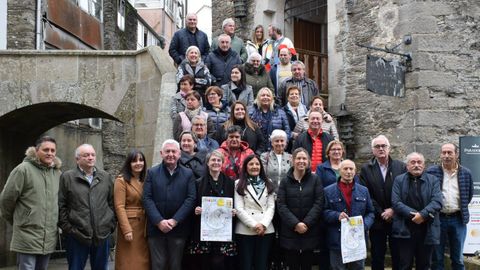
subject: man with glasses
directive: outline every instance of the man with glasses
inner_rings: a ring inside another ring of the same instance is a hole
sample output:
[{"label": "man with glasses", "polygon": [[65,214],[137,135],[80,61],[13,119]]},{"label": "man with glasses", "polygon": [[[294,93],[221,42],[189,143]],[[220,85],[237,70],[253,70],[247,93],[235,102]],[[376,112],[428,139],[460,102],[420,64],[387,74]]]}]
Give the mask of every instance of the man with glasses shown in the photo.
[{"label": "man with glasses", "polygon": [[[200,115],[197,115],[192,118],[192,129],[191,127],[192,132],[196,135],[198,140],[197,145],[197,150],[199,151],[203,151],[210,152],[218,148],[219,146],[218,142],[210,137],[210,136],[207,132],[207,122],[204,117]],[[208,131],[211,132],[209,129]]]},{"label": "man with glasses", "polygon": [[451,269],[456,270],[465,269],[463,257],[463,247],[466,235],[466,225],[469,221],[469,213],[468,206],[473,196],[473,183],[470,170],[462,166],[458,162],[459,152],[457,146],[451,143],[442,145],[440,155],[441,165],[433,165],[426,172],[436,176],[439,181],[443,197],[443,206],[440,213],[441,229],[441,236],[439,245],[434,246],[432,265],[432,269],[437,270],[444,270],[444,258],[445,248],[448,238],[449,249],[450,253]]},{"label": "man with glasses", "polygon": [[397,262],[396,246],[393,242],[392,235],[392,220],[394,213],[391,202],[391,198],[392,188],[395,177],[406,172],[405,164],[401,161],[392,159],[390,155],[390,144],[387,138],[383,135],[379,135],[371,141],[372,152],[374,157],[362,166],[360,173],[360,180],[362,184],[368,188],[375,210],[375,221],[369,232],[371,244],[372,270],[384,269],[384,262],[387,245],[387,240],[392,259],[392,265],[396,270]]}]

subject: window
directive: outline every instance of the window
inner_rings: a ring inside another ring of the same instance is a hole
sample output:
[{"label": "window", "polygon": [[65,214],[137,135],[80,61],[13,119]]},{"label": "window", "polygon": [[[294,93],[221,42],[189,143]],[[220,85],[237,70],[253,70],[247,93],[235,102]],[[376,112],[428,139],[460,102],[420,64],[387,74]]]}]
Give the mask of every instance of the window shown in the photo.
[{"label": "window", "polygon": [[80,8],[89,14],[97,18],[98,20],[103,21],[103,17],[102,0],[77,0],[76,3]]},{"label": "window", "polygon": [[118,0],[117,3],[117,25],[121,31],[124,31],[125,27],[125,0]]},{"label": "window", "polygon": [[7,1],[0,1],[0,49],[6,49],[7,37]]}]

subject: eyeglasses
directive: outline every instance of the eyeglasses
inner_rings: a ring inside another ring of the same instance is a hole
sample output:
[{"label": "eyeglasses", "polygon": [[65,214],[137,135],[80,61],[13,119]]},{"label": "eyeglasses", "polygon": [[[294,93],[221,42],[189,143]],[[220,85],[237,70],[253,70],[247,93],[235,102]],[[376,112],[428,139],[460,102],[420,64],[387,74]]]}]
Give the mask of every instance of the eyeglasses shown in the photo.
[{"label": "eyeglasses", "polygon": [[385,144],[377,144],[379,145],[374,145],[374,148],[377,149],[385,149],[389,148],[389,146]]}]

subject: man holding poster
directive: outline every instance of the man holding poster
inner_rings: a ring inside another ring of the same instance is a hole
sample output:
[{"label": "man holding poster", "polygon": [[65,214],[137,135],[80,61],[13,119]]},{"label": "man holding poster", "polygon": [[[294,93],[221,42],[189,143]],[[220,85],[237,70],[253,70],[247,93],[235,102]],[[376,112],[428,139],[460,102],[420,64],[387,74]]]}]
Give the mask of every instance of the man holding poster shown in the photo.
[{"label": "man holding poster", "polygon": [[[364,269],[364,265],[366,254],[363,259],[358,260],[347,263],[343,263],[346,256],[342,256],[342,250],[345,248],[344,243],[341,243],[341,235],[340,230],[342,219],[350,220],[350,217],[355,218],[354,227],[358,220],[362,220],[356,216],[360,216],[363,218],[363,228],[366,236],[366,231],[371,227],[374,221],[374,210],[369,193],[367,188],[355,182],[354,179],[356,168],[354,162],[350,160],[345,160],[340,163],[340,177],[338,182],[325,188],[325,199],[324,218],[327,225],[328,233],[327,232],[328,239],[327,239],[330,249],[330,262],[332,270],[360,269]],[[357,245],[365,245],[365,242],[362,242]]]},{"label": "man holding poster", "polygon": [[472,199],[473,195],[473,185],[472,176],[470,170],[462,166],[458,162],[459,152],[457,146],[451,143],[442,145],[440,154],[441,164],[429,167],[427,172],[436,176],[440,182],[443,198],[443,206],[440,213],[441,231],[440,244],[435,246],[432,257],[432,269],[437,270],[444,270],[444,260],[445,246],[448,238],[451,264],[451,269],[456,270],[464,269],[463,254],[463,247],[466,235],[466,225],[469,221],[469,214],[468,205]]}]

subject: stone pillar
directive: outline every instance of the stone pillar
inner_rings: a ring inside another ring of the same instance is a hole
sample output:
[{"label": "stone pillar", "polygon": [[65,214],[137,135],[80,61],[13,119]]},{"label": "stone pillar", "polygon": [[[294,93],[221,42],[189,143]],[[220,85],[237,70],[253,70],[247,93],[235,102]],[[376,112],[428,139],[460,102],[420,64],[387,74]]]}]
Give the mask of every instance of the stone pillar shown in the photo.
[{"label": "stone pillar", "polygon": [[13,1],[7,1],[7,49],[35,49],[36,17],[36,0],[17,0]]}]

